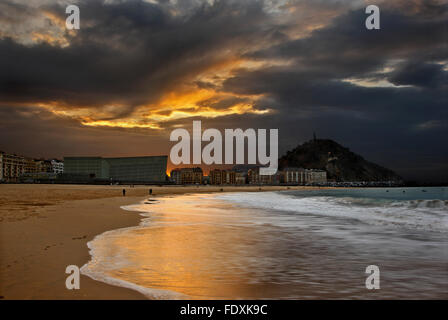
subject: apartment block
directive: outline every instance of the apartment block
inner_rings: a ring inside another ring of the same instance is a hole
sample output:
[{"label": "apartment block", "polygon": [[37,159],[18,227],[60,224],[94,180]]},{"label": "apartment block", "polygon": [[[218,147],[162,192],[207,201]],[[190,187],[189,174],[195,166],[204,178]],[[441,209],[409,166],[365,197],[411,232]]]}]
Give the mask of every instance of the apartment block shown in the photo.
[{"label": "apartment block", "polygon": [[201,168],[197,167],[198,168],[185,168],[175,169],[171,171],[170,176],[170,180],[176,184],[202,184],[203,182],[203,171]]},{"label": "apartment block", "polygon": [[13,154],[9,154],[4,152],[0,152],[0,181],[5,182],[18,182],[20,176],[24,173],[25,163],[25,158],[21,156]]}]

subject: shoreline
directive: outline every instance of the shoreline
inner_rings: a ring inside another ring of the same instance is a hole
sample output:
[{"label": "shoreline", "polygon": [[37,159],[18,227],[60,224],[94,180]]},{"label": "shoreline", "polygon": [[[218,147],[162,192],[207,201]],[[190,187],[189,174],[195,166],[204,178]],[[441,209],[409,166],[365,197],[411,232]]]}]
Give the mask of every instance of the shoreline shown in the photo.
[{"label": "shoreline", "polygon": [[[0,299],[147,299],[137,291],[96,281],[85,275],[80,275],[80,290],[66,290],[64,281],[69,275],[64,273],[67,265],[76,265],[80,268],[91,260],[87,244],[97,236],[105,232],[123,228],[138,226],[142,220],[141,214],[121,209],[122,206],[138,203],[149,196],[149,188],[153,189],[153,197],[195,193],[248,192],[318,189],[314,187],[298,187],[246,186],[242,187],[224,186],[172,186],[168,187],[150,186],[137,186],[133,188],[120,186],[40,185],[19,185],[0,185]],[[127,196],[123,197],[120,192],[124,187],[127,191]]]},{"label": "shoreline", "polygon": [[[141,214],[141,221],[138,226],[112,230],[97,236],[90,246],[92,250],[93,263],[86,265],[86,274],[92,274],[94,279],[108,283],[130,288],[142,293],[150,299],[186,299],[178,296],[184,295],[189,299],[232,299],[246,293],[245,299],[279,298],[288,300],[292,291],[295,298],[312,296],[316,299],[327,298],[341,299],[348,298],[363,299],[387,297],[397,299],[413,298],[400,283],[400,279],[405,276],[411,277],[413,285],[422,289],[417,295],[431,299],[439,297],[444,276],[443,257],[438,250],[427,247],[439,244],[442,231],[437,231],[431,219],[419,222],[412,220],[395,221],[388,218],[389,210],[397,211],[394,204],[381,211],[383,204],[380,200],[371,211],[353,201],[354,208],[343,215],[321,214],[321,208],[337,213],[334,202],[314,197],[319,191],[306,196],[306,192],[299,192],[298,199],[289,193],[269,192],[265,194],[254,192],[245,192],[202,195],[198,193],[174,196],[160,196],[155,203],[142,201],[142,206],[138,204],[123,208]],[[386,285],[379,295],[371,295],[354,285],[366,281],[357,273],[374,260],[388,271],[383,275]],[[269,262],[274,257],[296,259],[291,270],[289,264],[273,263],[271,268],[264,269],[250,258],[245,260],[246,252],[266,252]],[[278,286],[282,274],[288,274],[295,281],[318,276],[328,287],[314,286],[314,281],[305,281],[301,287]],[[320,268],[320,264],[313,260],[313,255],[334,266],[332,273]],[[219,282],[222,275],[240,278],[237,286]],[[421,266],[415,270],[400,270],[404,260],[411,265]],[[422,281],[427,275],[426,267],[433,269],[433,277]],[[286,196],[283,202],[290,205],[276,207],[277,200]],[[426,208],[433,208],[433,200],[421,202]],[[381,249],[385,243],[396,243],[392,249]],[[289,252],[296,249],[296,255],[282,256],[281,252]],[[262,277],[257,281],[251,278],[267,272],[268,276]],[[283,214],[279,211],[306,213],[295,215]],[[358,243],[360,232],[366,243]],[[411,204],[405,201],[406,208],[412,211]],[[264,293],[260,295],[257,287],[263,287]],[[247,278],[247,271],[237,272],[250,269],[251,277]],[[367,217],[375,211],[373,221]],[[422,263],[419,257],[432,262]],[[338,283],[333,292],[331,283]],[[393,250],[400,250],[401,254],[393,254]],[[277,279],[272,282],[265,283],[266,279]],[[327,254],[321,257],[323,247]],[[409,222],[418,223],[411,228]],[[420,253],[414,256],[409,250]],[[399,190],[397,201],[402,197]],[[351,257],[359,255],[354,262]],[[409,235],[418,236],[409,240]],[[282,296],[280,290],[286,290]],[[297,245],[290,247],[291,242]]]}]

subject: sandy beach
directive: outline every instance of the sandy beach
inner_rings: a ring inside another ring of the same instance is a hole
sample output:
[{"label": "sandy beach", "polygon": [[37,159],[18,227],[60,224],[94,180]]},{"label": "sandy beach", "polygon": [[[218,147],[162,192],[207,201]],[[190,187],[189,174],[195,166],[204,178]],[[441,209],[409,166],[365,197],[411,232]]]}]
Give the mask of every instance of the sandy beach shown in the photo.
[{"label": "sandy beach", "polygon": [[[67,290],[65,286],[65,268],[69,265],[83,266],[90,258],[87,245],[95,236],[110,230],[138,225],[141,219],[138,214],[120,209],[120,206],[138,203],[148,197],[149,189],[153,188],[153,197],[177,194],[244,191],[264,191],[285,190],[287,187],[243,187],[179,186],[161,187],[137,186],[133,188],[126,186],[39,185],[0,185],[0,299],[144,299],[143,295],[135,291],[98,282],[81,275],[81,290]],[[126,198],[121,195],[123,187],[127,190]],[[289,187],[295,189],[300,187]]]}]

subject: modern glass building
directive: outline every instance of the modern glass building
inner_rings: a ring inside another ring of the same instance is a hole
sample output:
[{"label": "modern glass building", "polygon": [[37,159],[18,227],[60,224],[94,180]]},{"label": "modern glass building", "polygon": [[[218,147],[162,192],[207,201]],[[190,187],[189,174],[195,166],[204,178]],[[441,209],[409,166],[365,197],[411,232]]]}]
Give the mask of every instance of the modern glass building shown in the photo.
[{"label": "modern glass building", "polygon": [[88,157],[64,157],[64,174],[69,175],[74,175],[83,176],[89,179],[111,180],[111,182],[132,183],[158,183],[165,182],[166,176],[167,160],[167,156],[150,156],[146,157],[116,158]]}]

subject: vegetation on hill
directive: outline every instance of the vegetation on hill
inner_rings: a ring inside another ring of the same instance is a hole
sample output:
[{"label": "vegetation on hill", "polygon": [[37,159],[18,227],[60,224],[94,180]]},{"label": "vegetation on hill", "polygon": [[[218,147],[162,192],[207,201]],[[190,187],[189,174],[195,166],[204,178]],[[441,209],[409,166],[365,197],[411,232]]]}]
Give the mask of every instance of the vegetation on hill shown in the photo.
[{"label": "vegetation on hill", "polygon": [[280,168],[291,167],[296,167],[308,169],[319,169],[326,170],[328,179],[332,179],[336,181],[400,181],[403,179],[393,171],[368,161],[359,155],[354,153],[332,140],[322,139],[315,139],[301,145],[290,151],[279,159],[279,164]]}]

